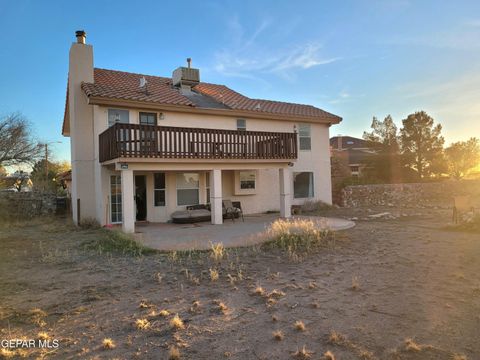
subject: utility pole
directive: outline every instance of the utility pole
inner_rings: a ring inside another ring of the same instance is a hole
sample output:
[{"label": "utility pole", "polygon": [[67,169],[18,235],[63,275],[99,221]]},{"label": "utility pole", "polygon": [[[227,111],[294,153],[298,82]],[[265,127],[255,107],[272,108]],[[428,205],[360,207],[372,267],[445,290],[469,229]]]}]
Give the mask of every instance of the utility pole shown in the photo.
[{"label": "utility pole", "polygon": [[48,143],[45,143],[45,175],[46,183],[48,183]]},{"label": "utility pole", "polygon": [[48,145],[57,143],[59,144],[62,142],[58,141],[53,141],[55,142],[47,142],[44,144],[45,150],[45,190],[47,190],[49,182],[48,179]]}]

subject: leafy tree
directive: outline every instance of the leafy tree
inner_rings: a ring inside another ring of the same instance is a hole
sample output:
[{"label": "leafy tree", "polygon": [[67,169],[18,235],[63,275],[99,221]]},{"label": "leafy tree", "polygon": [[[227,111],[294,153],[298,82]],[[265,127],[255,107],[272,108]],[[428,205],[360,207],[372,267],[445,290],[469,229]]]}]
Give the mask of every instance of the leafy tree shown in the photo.
[{"label": "leafy tree", "polygon": [[29,123],[21,114],[15,113],[6,116],[0,119],[0,166],[8,166],[26,163],[33,163],[38,159],[41,153],[41,149],[38,142],[34,140]]},{"label": "leafy tree", "polygon": [[58,162],[54,162],[48,161],[48,178],[46,175],[46,167],[45,158],[36,162],[33,167],[30,177],[33,182],[34,186],[41,186],[46,189],[51,190],[56,190],[61,184],[57,180],[57,176],[61,173],[66,171],[70,169],[70,165],[68,161]]},{"label": "leafy tree", "polygon": [[467,141],[463,141],[452,143],[445,151],[449,174],[456,179],[459,179],[465,176],[468,172],[476,167],[480,162],[480,141],[476,138],[471,138]]},{"label": "leafy tree", "polygon": [[392,118],[389,114],[383,121],[380,121],[374,116],[371,124],[372,132],[364,132],[363,138],[368,141],[373,153],[369,159],[364,170],[365,176],[380,182],[389,183],[403,181],[402,172],[398,131]]},{"label": "leafy tree", "polygon": [[439,171],[434,165],[439,163],[438,159],[442,157],[444,139],[441,135],[442,126],[440,124],[434,125],[434,119],[425,112],[421,111],[410,115],[402,121],[403,127],[400,131],[400,142],[403,162],[407,167],[416,171],[420,179],[427,177],[436,172]]}]

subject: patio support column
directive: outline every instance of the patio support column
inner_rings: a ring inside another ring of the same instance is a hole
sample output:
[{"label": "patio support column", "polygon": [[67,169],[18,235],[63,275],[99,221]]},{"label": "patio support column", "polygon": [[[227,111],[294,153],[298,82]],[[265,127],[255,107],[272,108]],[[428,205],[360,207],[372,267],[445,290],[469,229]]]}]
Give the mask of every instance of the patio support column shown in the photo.
[{"label": "patio support column", "polygon": [[210,190],[211,214],[212,212],[211,218],[212,224],[223,224],[222,197],[222,175],[220,169],[213,169],[210,174]]},{"label": "patio support column", "polygon": [[292,172],[290,168],[280,168],[279,171],[280,193],[280,216],[286,218],[291,218],[292,193],[291,195],[292,179]]},{"label": "patio support column", "polygon": [[121,170],[121,181],[122,203],[122,209],[123,217],[122,228],[123,232],[128,233],[134,233],[135,229],[135,217],[134,194],[134,189],[133,170]]}]

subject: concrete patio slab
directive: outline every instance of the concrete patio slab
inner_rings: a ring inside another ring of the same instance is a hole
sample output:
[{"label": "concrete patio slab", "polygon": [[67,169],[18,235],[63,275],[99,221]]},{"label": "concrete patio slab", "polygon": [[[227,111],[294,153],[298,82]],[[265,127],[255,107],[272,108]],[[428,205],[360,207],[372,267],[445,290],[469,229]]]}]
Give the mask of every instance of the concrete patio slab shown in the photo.
[{"label": "concrete patio slab", "polygon": [[[146,224],[136,224],[135,239],[143,245],[150,248],[163,251],[196,250],[206,250],[211,248],[211,244],[222,243],[226,247],[236,247],[249,246],[262,243],[267,240],[265,231],[272,222],[279,218],[277,214],[261,214],[245,216],[245,223],[238,219],[234,222],[226,219],[222,225],[213,225],[207,222],[191,224],[150,223]],[[309,216],[297,216],[293,218],[311,219],[318,223],[319,227],[337,231],[347,229],[356,226],[354,222],[344,219]]]}]

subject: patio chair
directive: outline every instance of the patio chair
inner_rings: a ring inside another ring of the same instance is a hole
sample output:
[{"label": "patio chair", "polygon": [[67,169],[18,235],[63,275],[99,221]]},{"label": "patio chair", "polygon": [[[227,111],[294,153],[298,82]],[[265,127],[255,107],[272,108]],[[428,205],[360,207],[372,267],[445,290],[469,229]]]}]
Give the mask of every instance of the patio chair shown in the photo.
[{"label": "patio chair", "polygon": [[244,222],[244,218],[243,213],[240,202],[235,202],[235,206],[231,200],[223,200],[222,203],[224,209],[226,214],[226,218],[231,217],[232,221],[234,222],[235,217],[237,217],[241,216],[243,222]]},{"label": "patio chair", "polygon": [[453,221],[455,224],[459,222],[460,216],[462,213],[466,213],[472,211],[473,213],[474,209],[471,200],[469,196],[455,196],[453,199],[454,204],[453,205]]}]

